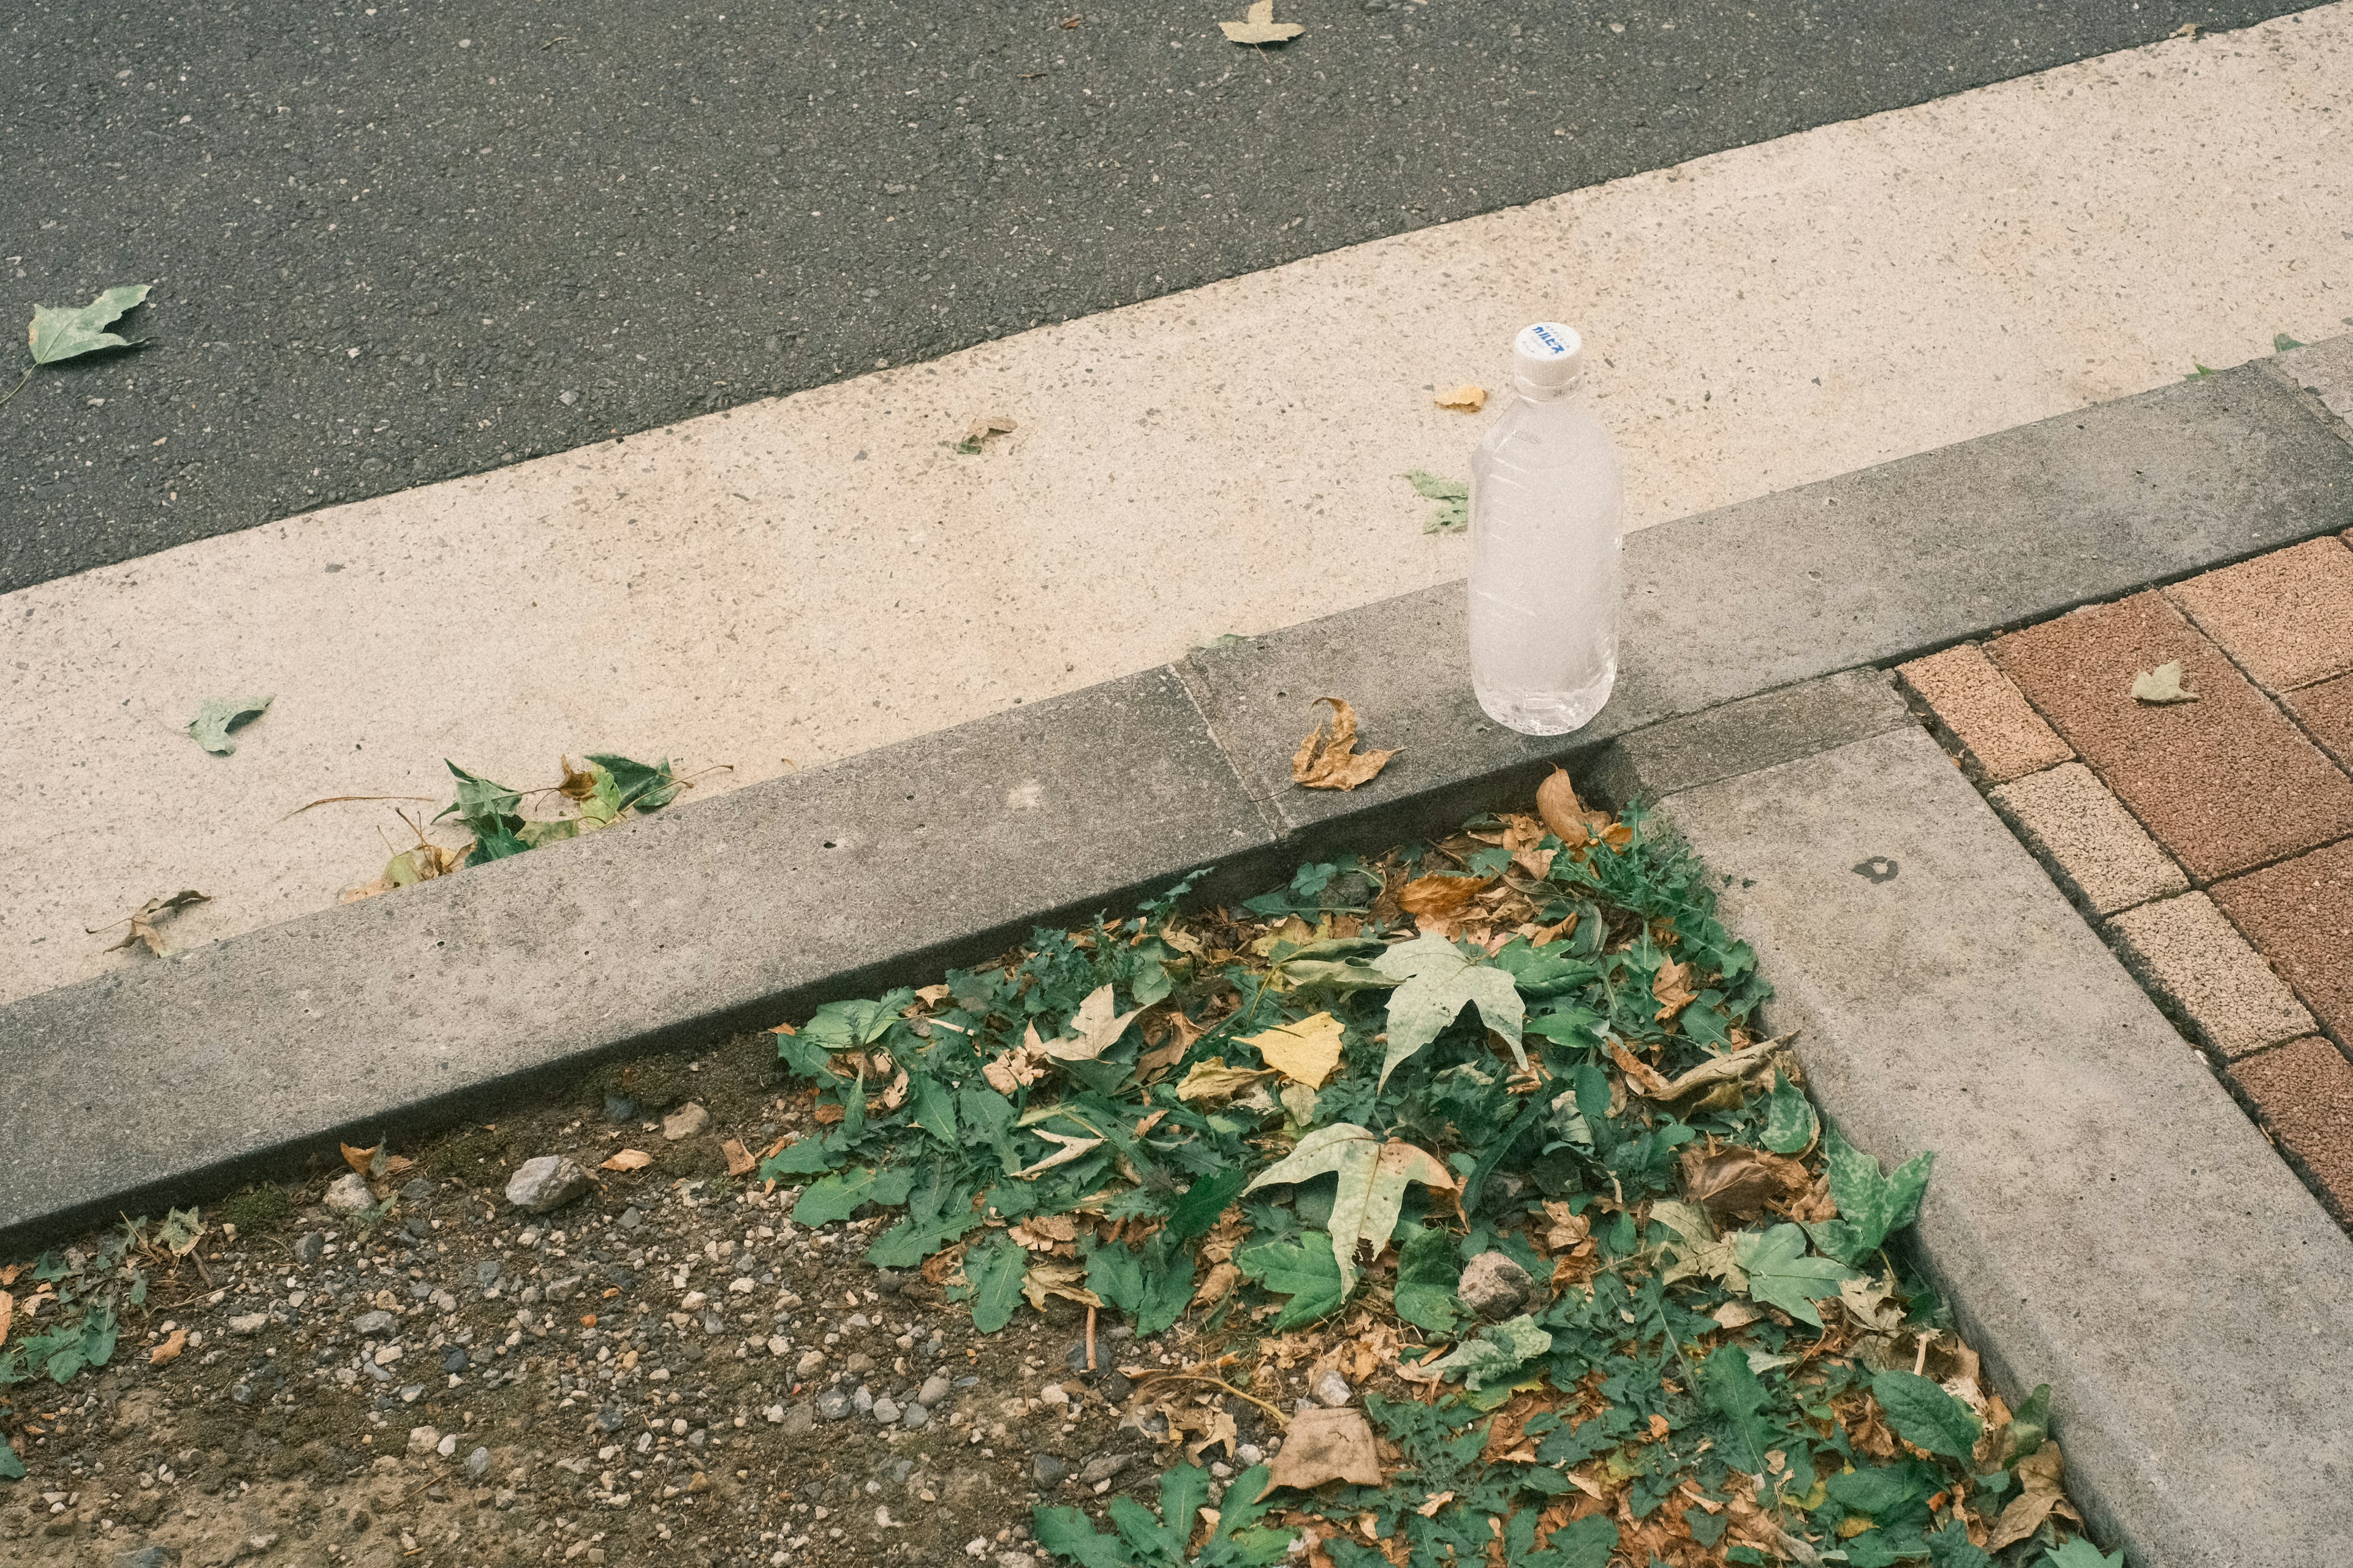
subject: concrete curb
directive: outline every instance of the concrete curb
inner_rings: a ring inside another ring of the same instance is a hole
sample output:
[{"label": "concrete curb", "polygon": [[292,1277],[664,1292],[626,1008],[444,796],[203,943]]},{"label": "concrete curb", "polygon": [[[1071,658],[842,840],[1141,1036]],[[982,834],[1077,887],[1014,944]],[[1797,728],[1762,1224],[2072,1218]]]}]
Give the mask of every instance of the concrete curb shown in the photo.
[{"label": "concrete curb", "polygon": [[[1641,532],[1625,546],[1631,589],[1620,691],[1593,726],[1554,742],[1531,742],[1486,721],[1468,694],[1460,585],[1412,595],[1194,656],[1190,659],[383,898],[319,913],[0,1008],[0,1112],[10,1131],[0,1194],[0,1243],[12,1244],[230,1181],[346,1135],[417,1125],[600,1056],[766,1023],[822,998],[998,950],[1034,922],[1123,908],[1140,892],[1214,862],[1219,894],[1322,847],[1429,830],[1525,787],[1556,760],[1583,765],[1649,726],[2211,567],[2353,522],[2353,455],[2317,401],[2255,364]],[[1406,748],[1381,779],[1350,795],[1298,792],[1286,770],[1314,698],[1330,692],[1356,702],[1370,744]],[[1798,743],[1847,707],[1800,692],[1725,723]]]},{"label": "concrete curb", "polygon": [[1725,919],[1755,946],[1776,988],[1771,1026],[1791,1029],[1814,1096],[1849,1139],[1890,1162],[1933,1149],[1938,1159],[1918,1229],[1920,1254],[2005,1394],[2052,1384],[2071,1492],[2096,1530],[2137,1565],[2308,1565],[2340,1556],[2353,1435],[2340,1414],[2353,1399],[2353,1246],[2043,872],[1922,729],[1908,725],[1664,797],[1661,807],[1717,873],[1725,874]]}]

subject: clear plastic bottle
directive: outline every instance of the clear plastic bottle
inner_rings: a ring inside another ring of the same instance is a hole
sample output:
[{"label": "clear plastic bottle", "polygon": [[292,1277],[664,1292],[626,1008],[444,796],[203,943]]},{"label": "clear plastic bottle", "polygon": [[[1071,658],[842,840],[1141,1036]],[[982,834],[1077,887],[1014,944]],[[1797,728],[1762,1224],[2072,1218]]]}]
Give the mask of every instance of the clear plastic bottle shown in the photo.
[{"label": "clear plastic bottle", "polygon": [[1472,460],[1469,508],[1472,562],[1470,581],[1470,636],[1474,690],[1486,714],[1518,732],[1550,735],[1575,731],[1600,711],[1615,682],[1620,580],[1620,516],[1622,489],[1620,460],[1605,430],[1571,398],[1582,371],[1582,339],[1564,324],[1528,325],[1514,340],[1515,400],[1487,432]]}]

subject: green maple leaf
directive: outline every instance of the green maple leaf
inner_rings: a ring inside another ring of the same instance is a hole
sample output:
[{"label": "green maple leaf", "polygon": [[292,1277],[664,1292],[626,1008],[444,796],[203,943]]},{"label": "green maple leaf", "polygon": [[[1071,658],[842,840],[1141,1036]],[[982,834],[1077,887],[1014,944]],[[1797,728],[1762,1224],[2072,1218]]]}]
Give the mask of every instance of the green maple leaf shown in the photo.
[{"label": "green maple leaf", "polygon": [[1467,502],[1469,494],[1467,483],[1438,478],[1423,470],[1416,469],[1407,475],[1409,481],[1421,497],[1442,503],[1424,524],[1424,533],[1448,533],[1463,531],[1468,526]]},{"label": "green maple leaf", "polygon": [[1510,973],[1468,955],[1442,935],[1427,933],[1386,950],[1374,963],[1377,970],[1399,982],[1388,1005],[1388,1046],[1378,1082],[1382,1087],[1396,1067],[1417,1053],[1456,1018],[1465,1005],[1476,1005],[1483,1025],[1504,1037],[1521,1068],[1527,1066],[1522,1040],[1525,1007]]},{"label": "green maple leaf", "polygon": [[1473,1393],[1514,1376],[1525,1363],[1551,1351],[1553,1335],[1537,1326],[1532,1315],[1524,1314],[1482,1329],[1478,1337],[1463,1342],[1446,1356],[1428,1364],[1427,1370],[1445,1374],[1459,1373],[1464,1377],[1466,1389]]},{"label": "green maple leaf", "polygon": [[1824,1326],[1813,1300],[1838,1295],[1841,1282],[1856,1277],[1853,1269],[1835,1259],[1807,1257],[1807,1234],[1796,1224],[1781,1224],[1762,1232],[1744,1232],[1732,1238],[1733,1258],[1747,1279],[1747,1292],[1753,1300],[1778,1308],[1818,1331]]},{"label": "green maple leaf", "polygon": [[1406,1185],[1412,1181],[1451,1191],[1455,1184],[1444,1166],[1431,1155],[1410,1144],[1385,1142],[1359,1124],[1335,1123],[1306,1133],[1285,1159],[1260,1173],[1243,1192],[1275,1184],[1296,1184],[1327,1173],[1337,1173],[1338,1182],[1329,1224],[1331,1243],[1338,1268],[1342,1298],[1352,1290],[1356,1279],[1356,1257],[1360,1241],[1370,1241],[1377,1251],[1388,1241],[1397,1223]]},{"label": "green maple leaf", "polygon": [[1826,1135],[1825,1151],[1829,1192],[1840,1213],[1836,1219],[1808,1223],[1806,1229],[1822,1251],[1847,1262],[1858,1262],[1883,1245],[1888,1236],[1915,1220],[1934,1160],[1933,1152],[1918,1153],[1893,1173],[1883,1175],[1873,1156],[1850,1146],[1834,1131]]},{"label": "green maple leaf", "polygon": [[2102,1553],[2086,1537],[2076,1536],[2049,1552],[2042,1561],[2042,1568],[2124,1568],[2126,1559],[2122,1552],[2112,1554]]},{"label": "green maple leaf", "polygon": [[1451,1335],[1461,1314],[1454,1294],[1461,1271],[1455,1256],[1454,1237],[1440,1226],[1428,1226],[1419,1230],[1399,1247],[1394,1304],[1399,1317],[1432,1335]]},{"label": "green maple leaf", "polygon": [[78,308],[36,307],[28,331],[28,348],[35,365],[52,363],[105,348],[132,346],[127,340],[103,330],[148,298],[152,285],[129,285],[107,289],[89,305]]},{"label": "green maple leaf", "polygon": [[1979,1418],[1968,1405],[1929,1379],[1895,1368],[1875,1373],[1871,1391],[1897,1435],[1923,1450],[1967,1463],[1982,1429]]},{"label": "green maple leaf", "polygon": [[264,714],[275,698],[271,697],[212,698],[202,702],[197,716],[184,729],[206,751],[216,755],[229,755],[237,750],[231,732]]},{"label": "green maple leaf", "polygon": [[1292,1298],[1273,1325],[1276,1332],[1320,1318],[1339,1308],[1347,1293],[1335,1258],[1330,1235],[1320,1231],[1304,1231],[1295,1239],[1268,1242],[1240,1249],[1232,1258],[1240,1271],[1269,1290]]}]

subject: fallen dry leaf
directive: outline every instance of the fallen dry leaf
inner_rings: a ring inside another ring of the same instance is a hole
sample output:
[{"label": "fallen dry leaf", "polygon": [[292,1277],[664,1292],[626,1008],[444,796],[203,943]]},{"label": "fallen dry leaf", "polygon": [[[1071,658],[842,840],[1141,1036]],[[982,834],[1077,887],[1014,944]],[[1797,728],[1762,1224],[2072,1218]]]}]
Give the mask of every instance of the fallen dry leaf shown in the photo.
[{"label": "fallen dry leaf", "polygon": [[1308,1490],[1335,1479],[1356,1485],[1377,1486],[1383,1482],[1373,1433],[1363,1411],[1351,1405],[1336,1408],[1313,1407],[1293,1416],[1271,1469],[1267,1489],[1282,1487]]},{"label": "fallen dry leaf", "polygon": [[1697,998],[1690,985],[1691,969],[1688,964],[1670,961],[1662,964],[1654,976],[1651,993],[1660,1005],[1655,1016],[1659,1022],[1668,1022]]},{"label": "fallen dry leaf", "polygon": [[[163,916],[210,900],[207,896],[191,888],[167,897],[151,899],[123,922],[129,924],[128,935],[106,951],[118,951],[143,942],[155,957],[167,956],[167,950],[155,922]],[[111,929],[111,925],[86,929],[87,935]]]},{"label": "fallen dry leaf", "polygon": [[1459,384],[1438,395],[1433,401],[1438,406],[1472,412],[1482,410],[1489,394],[1479,384],[1467,383]]},{"label": "fallen dry leaf", "polygon": [[565,798],[575,802],[586,800],[596,793],[596,773],[593,769],[575,770],[567,756],[559,756],[561,779],[556,792]]},{"label": "fallen dry leaf", "polygon": [[1035,1309],[1043,1311],[1048,1298],[1060,1297],[1087,1307],[1102,1307],[1102,1299],[1081,1283],[1086,1273],[1084,1267],[1036,1261],[1029,1264],[1025,1273],[1022,1292]]},{"label": "fallen dry leaf", "polygon": [[624,1148],[602,1162],[599,1168],[620,1172],[628,1172],[646,1168],[653,1163],[650,1153],[639,1150]]},{"label": "fallen dry leaf", "polygon": [[1343,1041],[1343,1025],[1328,1011],[1244,1038],[1243,1043],[1257,1048],[1266,1063],[1293,1082],[1313,1089],[1321,1088],[1339,1064]]},{"label": "fallen dry leaf", "polygon": [[756,1168],[759,1160],[747,1151],[740,1139],[729,1139],[723,1142],[721,1148],[726,1158],[729,1176],[738,1177],[747,1174]]},{"label": "fallen dry leaf", "polygon": [[[1052,1059],[1063,1061],[1091,1061],[1099,1058],[1147,1008],[1140,1008],[1124,1015],[1116,1012],[1113,985],[1102,985],[1084,998],[1071,1021],[1071,1036],[1035,1045],[1035,1048]],[[1029,1050],[1037,1040],[1034,1023],[1023,1049]]]},{"label": "fallen dry leaf", "polygon": [[1004,415],[987,415],[974,420],[968,427],[956,450],[968,455],[978,453],[987,438],[995,434],[1009,434],[1018,427],[1015,421]]},{"label": "fallen dry leaf", "polygon": [[184,1327],[174,1330],[166,1339],[150,1350],[150,1366],[161,1366],[176,1359],[185,1349],[188,1339],[188,1332]]},{"label": "fallen dry leaf", "polygon": [[1010,1226],[1008,1234],[1011,1238],[1029,1251],[1048,1250],[1057,1244],[1074,1242],[1077,1235],[1077,1222],[1070,1214],[1044,1216],[1030,1216]]},{"label": "fallen dry leaf", "polygon": [[388,1155],[388,1144],[381,1142],[373,1148],[364,1149],[347,1144],[339,1144],[343,1160],[355,1172],[372,1183],[406,1174],[416,1168],[415,1162],[405,1157]]},{"label": "fallen dry leaf", "polygon": [[1358,721],[1351,705],[1344,700],[1325,696],[1315,700],[1331,706],[1333,713],[1328,739],[1323,721],[1302,742],[1293,759],[1293,781],[1306,787],[1349,791],[1375,778],[1398,752],[1394,750],[1355,753]]},{"label": "fallen dry leaf", "polygon": [[2164,705],[2197,701],[2200,694],[2182,684],[2182,664],[2177,660],[2165,662],[2153,669],[2137,674],[2131,685],[2130,694],[2137,701],[2146,705]]},{"label": "fallen dry leaf", "polygon": [[1566,1201],[1547,1200],[1542,1205],[1546,1219],[1545,1241],[1548,1250],[1559,1252],[1574,1249],[1589,1240],[1589,1221],[1586,1216],[1573,1213]]},{"label": "fallen dry leaf", "polygon": [[1444,920],[1461,912],[1485,884],[1477,877],[1446,873],[1431,873],[1407,881],[1398,890],[1398,902],[1404,910],[1419,918]]},{"label": "fallen dry leaf", "polygon": [[1757,1216],[1770,1205],[1805,1191],[1810,1177],[1800,1161],[1745,1146],[1734,1145],[1685,1150],[1680,1159],[1685,1196],[1703,1206],[1719,1227],[1736,1226]]},{"label": "fallen dry leaf", "polygon": [[1243,22],[1219,22],[1219,27],[1229,41],[1243,45],[1261,45],[1282,43],[1302,35],[1305,29],[1299,24],[1273,22],[1273,0],[1253,0]]},{"label": "fallen dry leaf", "polygon": [[1567,847],[1573,850],[1588,843],[1588,834],[1582,807],[1567,770],[1556,767],[1539,787],[1536,795],[1537,811],[1546,826]]},{"label": "fallen dry leaf", "polygon": [[1211,1102],[1228,1099],[1265,1079],[1277,1076],[1272,1069],[1249,1069],[1228,1067],[1221,1057],[1213,1057],[1194,1065],[1177,1087],[1178,1099],[1187,1104]]},{"label": "fallen dry leaf", "polygon": [[2016,1471],[2022,1491],[2006,1506],[1988,1535],[1985,1549],[1992,1552],[2033,1534],[2062,1500],[2061,1480],[2064,1464],[2056,1443],[2046,1441],[2035,1453],[2018,1461]]},{"label": "fallen dry leaf", "polygon": [[0,1345],[5,1345],[14,1316],[14,1297],[6,1290],[0,1290]]},{"label": "fallen dry leaf", "polygon": [[1651,1100],[1676,1100],[1700,1089],[1741,1079],[1773,1064],[1789,1036],[1784,1036],[1753,1043],[1739,1051],[1707,1060],[1670,1080],[1630,1053],[1620,1041],[1609,1041],[1611,1056],[1625,1075],[1629,1087]]},{"label": "fallen dry leaf", "polygon": [[1054,1152],[1012,1174],[1020,1179],[1032,1179],[1045,1171],[1077,1159],[1103,1144],[1102,1138],[1085,1138],[1057,1133],[1039,1128],[1030,1130],[1039,1137],[1061,1146]]},{"label": "fallen dry leaf", "polygon": [[1431,1518],[1458,1495],[1452,1489],[1431,1494],[1414,1510],[1423,1518]]}]

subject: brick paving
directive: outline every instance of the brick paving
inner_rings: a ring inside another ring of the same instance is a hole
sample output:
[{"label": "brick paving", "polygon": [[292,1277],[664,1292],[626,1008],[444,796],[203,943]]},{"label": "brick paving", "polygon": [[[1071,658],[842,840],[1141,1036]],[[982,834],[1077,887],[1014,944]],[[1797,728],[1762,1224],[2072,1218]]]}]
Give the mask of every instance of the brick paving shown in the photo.
[{"label": "brick paving", "polygon": [[[1896,671],[2005,818],[2190,1037],[2332,1215],[2353,1230],[2353,532],[2311,542],[1908,664]],[[2196,701],[2152,705],[2132,697],[2135,676],[2176,660]]]},{"label": "brick paving", "polygon": [[[1992,657],[2060,734],[2197,879],[2203,881],[2242,871],[2353,833],[2353,778],[2349,778],[2163,595],[2153,592],[2063,616],[2000,638],[1992,646]],[[2135,675],[2177,660],[2198,700],[2168,704],[2141,703],[2130,694]]]}]

